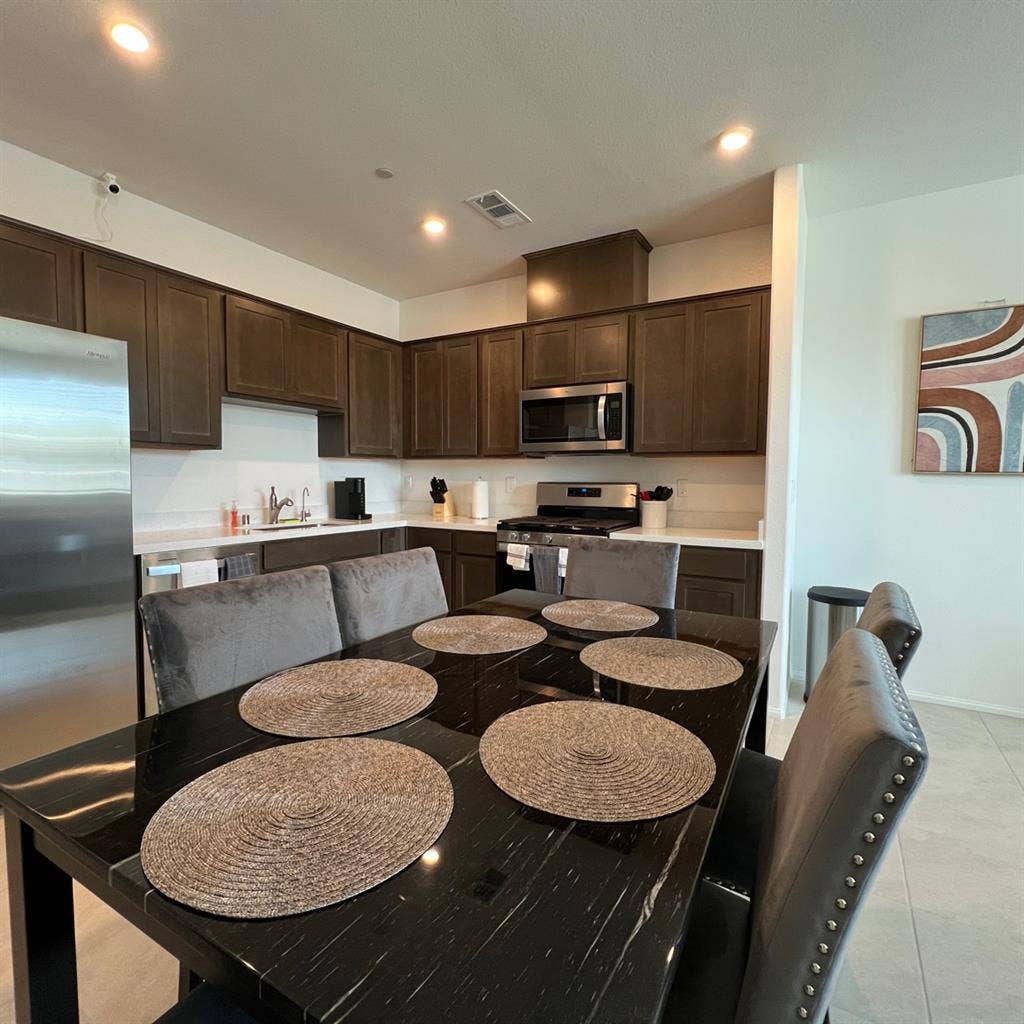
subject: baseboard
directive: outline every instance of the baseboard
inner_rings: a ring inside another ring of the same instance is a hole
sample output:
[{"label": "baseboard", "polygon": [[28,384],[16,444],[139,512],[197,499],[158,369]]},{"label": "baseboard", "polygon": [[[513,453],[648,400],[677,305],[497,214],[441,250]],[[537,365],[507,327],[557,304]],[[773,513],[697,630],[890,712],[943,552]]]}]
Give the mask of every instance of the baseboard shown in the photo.
[{"label": "baseboard", "polygon": [[922,692],[914,690],[907,690],[907,695],[911,700],[974,711],[1017,718],[1024,718],[1024,709],[1017,707],[1006,706],[984,702],[975,701]]},{"label": "baseboard", "polygon": [[[906,693],[912,700],[973,711],[1024,719],[1024,708],[1001,705],[924,692],[907,688]],[[793,684],[798,684],[801,689],[804,685],[805,674],[795,671],[790,674],[791,684],[791,693]],[[774,709],[769,708],[769,713]]]}]

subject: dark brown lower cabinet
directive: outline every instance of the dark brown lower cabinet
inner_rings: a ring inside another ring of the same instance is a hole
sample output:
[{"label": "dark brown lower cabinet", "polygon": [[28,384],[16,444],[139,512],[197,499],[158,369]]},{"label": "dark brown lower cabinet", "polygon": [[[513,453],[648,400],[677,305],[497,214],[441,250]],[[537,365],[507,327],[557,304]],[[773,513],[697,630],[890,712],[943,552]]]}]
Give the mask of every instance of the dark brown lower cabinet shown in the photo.
[{"label": "dark brown lower cabinet", "polygon": [[394,527],[380,530],[380,548],[382,554],[392,553],[406,550],[406,527]]},{"label": "dark brown lower cabinet", "polygon": [[406,532],[407,549],[428,547],[434,550],[450,608],[455,609],[495,595],[496,590],[496,537],[494,533],[473,531],[452,531],[440,529],[409,527]]},{"label": "dark brown lower cabinet", "polygon": [[682,546],[676,594],[676,607],[683,610],[753,618],[759,615],[760,599],[761,552],[738,549],[694,547]]},{"label": "dark brown lower cabinet", "polygon": [[381,554],[381,531],[367,530],[350,533],[302,537],[263,544],[263,571],[270,572]]}]

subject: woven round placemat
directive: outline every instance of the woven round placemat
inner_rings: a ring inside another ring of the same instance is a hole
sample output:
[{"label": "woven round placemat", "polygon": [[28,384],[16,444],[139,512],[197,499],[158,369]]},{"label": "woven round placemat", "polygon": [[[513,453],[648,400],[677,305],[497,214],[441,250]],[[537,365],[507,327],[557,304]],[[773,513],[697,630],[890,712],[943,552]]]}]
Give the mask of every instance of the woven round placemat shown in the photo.
[{"label": "woven round placemat", "polygon": [[546,619],[562,626],[584,630],[610,632],[626,631],[646,628],[659,622],[659,617],[655,612],[641,606],[616,601],[587,599],[574,599],[547,605],[541,612]]},{"label": "woven round placemat", "polygon": [[525,805],[551,813],[589,821],[617,822],[656,818],[679,810],[698,800],[710,788],[715,776],[715,761],[709,749],[697,736],[669,720],[639,709],[593,701],[554,701],[521,709],[500,717],[486,731],[480,741],[480,757],[485,770],[499,788]]},{"label": "woven round placemat", "polygon": [[243,694],[239,704],[239,713],[244,720],[256,728],[273,734],[308,738],[352,735],[382,729],[408,719],[431,704],[437,693],[437,682],[427,672],[407,664],[369,659],[349,659],[307,665],[283,671],[256,684]]},{"label": "woven round placemat", "polygon": [[432,620],[415,628],[412,634],[413,641],[426,648],[447,653],[474,655],[501,653],[527,648],[544,640],[548,634],[542,626],[519,618],[495,615],[461,615]]},{"label": "woven round placemat", "polygon": [[214,770],[185,786],[158,810],[145,830],[141,848],[142,867],[151,883],[166,896],[204,912],[238,918],[269,918],[311,910],[354,896],[393,876],[426,851],[444,830],[453,809],[453,790],[445,770],[432,758],[416,748],[372,738],[317,739],[253,753]]},{"label": "woven round placemat", "polygon": [[580,660],[592,670],[612,679],[657,688],[676,690],[697,690],[730,684],[742,676],[743,670],[741,663],[731,656],[713,648],[685,641],[651,637],[626,637],[603,640],[585,647],[580,653]]}]

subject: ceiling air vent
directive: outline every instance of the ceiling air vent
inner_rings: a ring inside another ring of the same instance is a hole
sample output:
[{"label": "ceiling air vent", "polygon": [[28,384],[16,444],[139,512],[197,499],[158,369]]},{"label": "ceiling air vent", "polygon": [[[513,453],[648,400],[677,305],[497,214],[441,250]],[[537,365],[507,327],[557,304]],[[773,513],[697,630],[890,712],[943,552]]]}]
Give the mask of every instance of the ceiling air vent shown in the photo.
[{"label": "ceiling air vent", "polygon": [[495,189],[475,196],[469,197],[465,201],[487,219],[500,228],[507,228],[524,223],[531,222],[531,218]]}]

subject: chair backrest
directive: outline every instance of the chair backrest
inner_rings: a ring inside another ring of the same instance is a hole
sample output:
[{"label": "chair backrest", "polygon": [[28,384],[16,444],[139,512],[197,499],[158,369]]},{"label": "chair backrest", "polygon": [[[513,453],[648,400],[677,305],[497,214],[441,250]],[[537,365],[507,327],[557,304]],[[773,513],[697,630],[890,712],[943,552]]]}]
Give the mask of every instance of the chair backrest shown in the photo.
[{"label": "chair backrest", "polygon": [[642,541],[628,541],[589,537],[572,539],[569,543],[563,594],[570,597],[616,600],[663,608],[675,608],[680,548],[678,544]]},{"label": "chair backrest", "polygon": [[805,1019],[819,1024],[825,1016],[857,916],[928,763],[925,740],[883,643],[872,634],[856,628],[848,630],[835,645],[808,702],[782,764],[770,814],[762,836],[753,905],[750,950],[735,1024],[748,1024]]},{"label": "chair backrest", "polygon": [[885,646],[898,674],[902,677],[919,644],[922,632],[918,617],[905,589],[894,582],[881,582],[873,589],[857,623],[857,628],[869,631],[878,637]]},{"label": "chair backrest", "polygon": [[430,547],[332,563],[328,566],[340,632],[347,647],[426,620],[446,615],[449,609],[435,553]]},{"label": "chair backrest", "polygon": [[153,668],[159,711],[164,712],[245,683],[253,682],[278,671],[334,654],[343,648],[331,593],[330,577],[323,565],[146,595],[139,602]]}]

